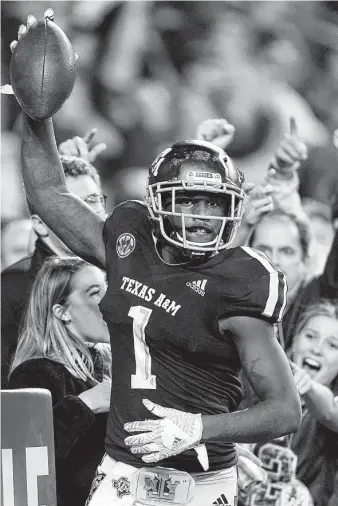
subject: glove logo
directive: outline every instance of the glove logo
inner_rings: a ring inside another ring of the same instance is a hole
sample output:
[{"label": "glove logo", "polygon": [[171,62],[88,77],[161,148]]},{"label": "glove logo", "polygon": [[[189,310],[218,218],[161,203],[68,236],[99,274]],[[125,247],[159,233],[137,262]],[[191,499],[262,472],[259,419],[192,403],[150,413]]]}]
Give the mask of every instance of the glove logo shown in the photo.
[{"label": "glove logo", "polygon": [[116,249],[117,253],[120,258],[125,258],[131,254],[135,248],[136,241],[134,236],[132,234],[128,233],[124,233],[119,236],[116,243]]},{"label": "glove logo", "polygon": [[118,498],[121,498],[126,495],[131,495],[130,485],[130,481],[125,477],[121,477],[117,480],[112,480],[112,484],[115,489],[117,490],[117,494]]}]

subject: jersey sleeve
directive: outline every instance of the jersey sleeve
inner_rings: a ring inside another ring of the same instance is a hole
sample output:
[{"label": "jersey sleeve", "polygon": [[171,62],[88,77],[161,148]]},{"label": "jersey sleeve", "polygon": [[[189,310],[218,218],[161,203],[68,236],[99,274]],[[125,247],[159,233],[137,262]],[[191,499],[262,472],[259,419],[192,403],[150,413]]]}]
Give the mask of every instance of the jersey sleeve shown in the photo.
[{"label": "jersey sleeve", "polygon": [[242,299],[240,303],[256,316],[266,320],[272,324],[281,322],[286,304],[287,290],[287,285],[285,276],[276,266],[272,264],[264,254],[252,248],[243,247],[244,251],[251,256],[256,265],[255,269],[262,274],[251,283],[247,296]]},{"label": "jersey sleeve", "polygon": [[281,272],[275,271],[257,279],[251,286],[251,290],[247,293],[245,297],[241,298],[237,307],[236,308],[236,312],[242,312],[247,315],[263,319],[272,324],[279,323],[282,319],[286,301],[286,284],[285,277]]},{"label": "jersey sleeve", "polygon": [[140,252],[143,244],[149,244],[151,240],[151,225],[148,216],[147,209],[141,202],[135,201],[127,201],[114,208],[111,214],[106,219],[103,230],[103,238],[105,246],[106,256],[106,270],[109,275],[114,277],[117,273],[117,261],[122,258],[126,258],[135,249]]},{"label": "jersey sleeve", "polygon": [[221,317],[245,316],[262,319],[272,324],[279,323],[282,319],[286,303],[287,287],[285,276],[277,267],[272,264],[264,254],[252,248],[241,247],[242,253],[237,260],[236,269],[232,269],[238,273],[235,277],[235,287],[232,293],[232,297],[227,299]]}]

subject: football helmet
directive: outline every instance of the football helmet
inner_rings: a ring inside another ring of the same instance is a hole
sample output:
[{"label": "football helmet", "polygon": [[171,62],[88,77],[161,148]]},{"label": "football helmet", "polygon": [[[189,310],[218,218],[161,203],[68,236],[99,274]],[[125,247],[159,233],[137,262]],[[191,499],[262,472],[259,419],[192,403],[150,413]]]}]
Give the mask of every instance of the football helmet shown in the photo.
[{"label": "football helmet", "polygon": [[[234,238],[237,228],[240,224],[243,213],[244,190],[242,188],[244,177],[224,150],[209,142],[192,140],[179,142],[163,151],[154,161],[150,167],[145,201],[154,226],[154,234],[158,239],[160,235],[167,243],[200,255],[209,252],[217,252],[230,246]],[[212,194],[224,198],[225,204],[225,216],[201,215],[183,213],[176,210],[175,203],[176,196],[183,191],[185,195],[189,192]],[[204,220],[221,220],[221,226],[217,235],[212,241],[205,243],[187,240],[186,230],[186,218],[192,218]],[[208,167],[204,169],[192,168],[181,170],[182,162],[187,161],[202,160],[206,162]],[[174,216],[179,217],[181,221],[181,232],[177,232],[169,219]],[[170,199],[171,206],[170,210],[165,209],[165,203]]]}]

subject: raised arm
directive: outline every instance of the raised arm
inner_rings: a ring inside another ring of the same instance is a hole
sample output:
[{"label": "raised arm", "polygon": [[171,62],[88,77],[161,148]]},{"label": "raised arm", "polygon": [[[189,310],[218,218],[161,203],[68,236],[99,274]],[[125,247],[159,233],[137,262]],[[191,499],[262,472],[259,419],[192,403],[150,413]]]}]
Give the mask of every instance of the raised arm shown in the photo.
[{"label": "raised arm", "polygon": [[290,131],[283,136],[278,148],[274,154],[268,170],[266,180],[273,188],[271,194],[274,203],[274,207],[278,208],[287,213],[306,219],[306,215],[303,209],[300,196],[298,191],[299,185],[299,179],[297,171],[300,166],[308,157],[308,150],[306,145],[299,136],[295,119],[290,117]]},{"label": "raised arm", "polygon": [[103,268],[105,267],[105,248],[102,236],[103,220],[85,203],[68,190],[56,145],[52,120],[34,121],[24,113],[22,132],[22,164],[23,178],[28,201],[34,210],[43,220],[64,242],[73,252],[88,261]]},{"label": "raised arm", "polygon": [[[103,220],[86,204],[71,193],[67,188],[62,166],[58,155],[53,126],[51,118],[44,120],[35,121],[23,112],[22,139],[22,164],[23,178],[28,201],[34,210],[43,220],[64,242],[73,252],[88,261],[101,267],[105,268],[105,248],[102,236]],[[11,45],[12,52],[16,51],[17,46],[25,44],[25,34],[37,22],[33,16],[29,16],[26,27],[22,24],[18,33],[18,42],[14,41]]]}]

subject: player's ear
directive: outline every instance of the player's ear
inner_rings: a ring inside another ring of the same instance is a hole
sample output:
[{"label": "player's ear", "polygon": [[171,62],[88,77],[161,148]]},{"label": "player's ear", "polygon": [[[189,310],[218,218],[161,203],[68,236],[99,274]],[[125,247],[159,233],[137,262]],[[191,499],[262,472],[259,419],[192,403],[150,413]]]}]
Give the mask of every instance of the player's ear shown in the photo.
[{"label": "player's ear", "polygon": [[38,236],[39,237],[48,237],[49,233],[48,227],[46,225],[42,220],[37,214],[32,214],[31,216],[32,226],[35,232]]}]

